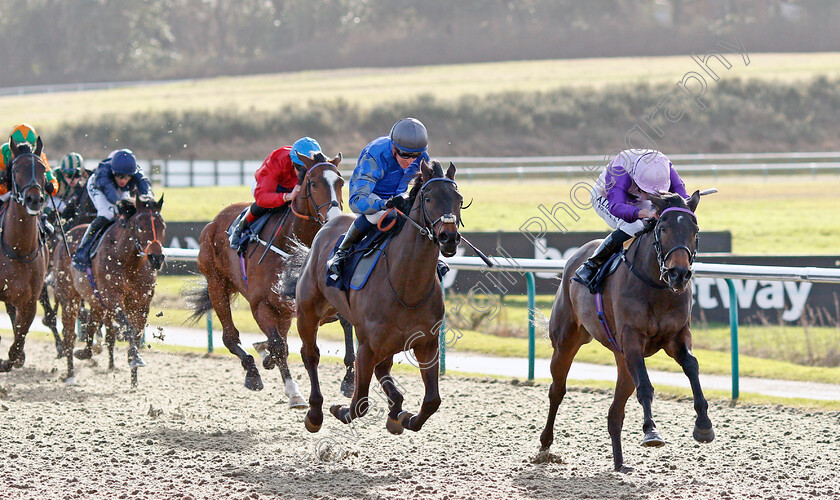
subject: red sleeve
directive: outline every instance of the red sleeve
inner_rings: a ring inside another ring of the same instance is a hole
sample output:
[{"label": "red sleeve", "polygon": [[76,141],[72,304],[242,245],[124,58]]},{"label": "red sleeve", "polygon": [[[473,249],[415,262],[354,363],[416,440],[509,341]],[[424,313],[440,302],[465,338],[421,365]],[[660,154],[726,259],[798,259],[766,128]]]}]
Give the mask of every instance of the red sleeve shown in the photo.
[{"label": "red sleeve", "polygon": [[292,190],[297,182],[297,176],[289,155],[291,147],[287,146],[274,151],[269,155],[255,174],[257,185],[254,192],[256,202],[260,207],[273,208],[285,204],[284,193]]}]

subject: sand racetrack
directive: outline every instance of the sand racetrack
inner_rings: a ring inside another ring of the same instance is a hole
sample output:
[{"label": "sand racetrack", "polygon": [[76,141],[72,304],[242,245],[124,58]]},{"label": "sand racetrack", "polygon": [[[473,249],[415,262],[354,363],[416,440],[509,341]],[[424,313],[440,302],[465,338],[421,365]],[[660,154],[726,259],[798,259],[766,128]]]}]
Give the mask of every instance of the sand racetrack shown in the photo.
[{"label": "sand racetrack", "polygon": [[[117,352],[118,372],[107,372],[107,354],[76,364],[79,385],[67,388],[61,380],[66,362],[54,359],[53,345],[29,339],[26,366],[0,377],[0,498],[476,498],[693,498],[838,498],[840,488],[840,414],[775,407],[730,407],[725,403],[712,403],[710,413],[718,438],[708,446],[695,443],[691,437],[694,414],[690,399],[654,401],[654,417],[668,445],[657,449],[641,448],[641,409],[633,397],[629,402],[624,430],[625,462],[637,470],[626,475],[613,472],[605,417],[613,394],[604,391],[570,390],[560,408],[552,461],[533,464],[547,409],[547,385],[519,386],[506,381],[443,377],[441,409],[420,432],[393,436],[385,430],[384,418],[375,411],[352,431],[327,413],[321,433],[310,435],[303,427],[303,411],[288,409],[279,372],[261,370],[267,388],[257,394],[242,387],[244,373],[235,357],[145,352],[148,367],[141,369],[139,390],[130,390],[124,349]],[[325,406],[346,400],[338,392],[341,368],[332,364],[321,364]],[[399,372],[397,379],[406,389],[405,409],[416,412],[423,395],[419,376]],[[309,383],[301,363],[291,365],[305,396]],[[2,353],[5,358],[9,337],[4,335]]]}]

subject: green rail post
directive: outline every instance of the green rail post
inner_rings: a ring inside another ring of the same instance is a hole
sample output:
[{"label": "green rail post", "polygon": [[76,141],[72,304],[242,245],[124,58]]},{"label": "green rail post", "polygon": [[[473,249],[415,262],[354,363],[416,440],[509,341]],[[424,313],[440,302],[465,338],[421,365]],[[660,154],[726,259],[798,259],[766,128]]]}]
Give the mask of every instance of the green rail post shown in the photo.
[{"label": "green rail post", "polygon": [[728,286],[729,292],[729,303],[731,342],[732,388],[732,399],[736,401],[739,397],[739,376],[738,343],[738,303],[737,296],[732,279],[726,278],[725,280]]},{"label": "green rail post", "polygon": [[210,311],[206,313],[207,335],[207,340],[208,348],[207,346],[208,353],[213,353],[213,329],[212,312]]},{"label": "green rail post", "polygon": [[443,319],[442,319],[439,331],[439,352],[440,374],[443,375],[445,374],[445,355],[446,351],[445,330],[445,322],[446,310],[445,303],[446,291],[446,287],[442,286],[443,295],[444,301],[444,310],[445,308]]},{"label": "green rail post", "polygon": [[535,354],[535,281],[533,273],[528,272],[526,276],[528,299],[528,318],[529,322],[528,329],[529,342],[528,351],[529,360],[528,373],[528,380],[534,380]]}]

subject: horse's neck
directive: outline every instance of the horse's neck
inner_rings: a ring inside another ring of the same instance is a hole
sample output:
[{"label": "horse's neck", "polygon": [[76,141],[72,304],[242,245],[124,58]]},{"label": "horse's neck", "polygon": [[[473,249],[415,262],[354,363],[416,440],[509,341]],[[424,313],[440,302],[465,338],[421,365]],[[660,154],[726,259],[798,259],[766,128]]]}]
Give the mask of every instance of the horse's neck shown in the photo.
[{"label": "horse's neck", "polygon": [[39,242],[39,232],[37,222],[37,216],[33,216],[28,214],[24,206],[15,202],[10,200],[4,215],[5,218],[2,237],[5,247],[11,249],[18,255],[33,253],[38,248]]},{"label": "horse's neck", "polygon": [[132,241],[132,235],[131,226],[133,219],[137,214],[125,221],[126,225],[123,227],[120,220],[116,221],[107,231],[111,231],[116,241],[115,258],[124,264],[126,269],[130,269],[139,268],[143,263],[143,256],[139,255],[139,251]]},{"label": "horse's neck", "polygon": [[[385,252],[388,264],[389,278],[394,289],[406,303],[415,303],[423,299],[429,292],[429,287],[433,285],[432,281],[436,279],[437,262],[439,257],[439,248],[426,236],[421,235],[418,229],[406,221],[401,231],[388,245]],[[412,209],[408,214],[420,213],[419,209]],[[424,227],[423,221],[414,220],[419,226]]]},{"label": "horse's neck", "polygon": [[[286,231],[279,232],[288,236],[293,236],[306,245],[310,245],[315,235],[322,226],[316,221],[306,218],[299,217],[293,213],[286,214],[287,221],[284,225],[290,228]],[[306,216],[317,218],[317,214],[310,214],[309,209],[310,205],[299,195],[293,201],[289,209],[291,213],[292,208],[299,214]],[[286,241],[280,240],[278,244],[285,245]],[[288,222],[291,218],[291,223]]]}]

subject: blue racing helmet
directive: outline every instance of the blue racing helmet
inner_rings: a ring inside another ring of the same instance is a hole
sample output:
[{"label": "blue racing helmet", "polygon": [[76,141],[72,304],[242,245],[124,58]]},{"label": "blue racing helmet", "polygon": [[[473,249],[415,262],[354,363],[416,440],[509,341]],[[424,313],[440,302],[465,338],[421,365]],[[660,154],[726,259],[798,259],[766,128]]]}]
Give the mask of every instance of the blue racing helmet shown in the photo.
[{"label": "blue racing helmet", "polygon": [[134,175],[137,171],[136,159],[133,153],[129,150],[120,150],[115,152],[111,158],[111,166],[113,174]]},{"label": "blue racing helmet", "polygon": [[316,140],[310,137],[304,137],[293,143],[290,155],[292,162],[299,166],[304,166],[304,165],[297,155],[298,153],[303,156],[311,158],[317,153],[322,152],[320,145]]}]

